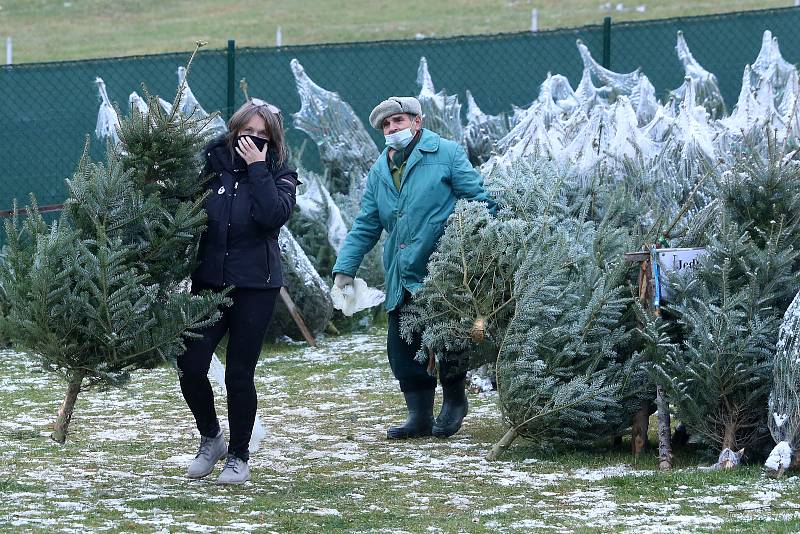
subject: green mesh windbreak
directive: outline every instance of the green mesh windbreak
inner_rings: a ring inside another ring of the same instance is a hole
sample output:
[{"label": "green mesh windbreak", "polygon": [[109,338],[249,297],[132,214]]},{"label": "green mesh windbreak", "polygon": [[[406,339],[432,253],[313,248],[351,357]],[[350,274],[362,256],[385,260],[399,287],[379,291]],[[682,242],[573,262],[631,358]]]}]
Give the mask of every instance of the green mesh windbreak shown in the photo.
[{"label": "green mesh windbreak", "polygon": [[[390,95],[417,95],[416,75],[421,55],[426,57],[436,89],[459,95],[462,104],[468,88],[484,112],[492,114],[531,104],[548,72],[566,75],[574,88],[580,80],[582,64],[574,41],[581,39],[599,62],[602,56],[604,34],[602,24],[574,29],[456,38],[265,48],[236,49],[233,84],[228,80],[228,54],[226,50],[202,50],[195,59],[188,81],[194,94],[206,111],[220,110],[227,119],[228,86],[234,86],[234,108],[244,101],[238,81],[246,77],[250,94],[270,101],[282,109],[287,122],[288,142],[297,151],[308,137],[291,126],[291,116],[300,106],[289,62],[296,57],[316,84],[341,95],[368,126],[366,118],[374,105]],[[42,205],[61,203],[65,195],[64,181],[74,171],[87,135],[91,137],[93,158],[102,159],[104,145],[93,136],[100,102],[94,79],[99,76],[104,80],[109,97],[126,114],[130,92],[142,93],[142,82],[150,92],[172,100],[177,86],[177,68],[187,62],[189,52],[109,59],[0,66],[0,211],[8,209],[15,197],[26,204],[31,191]],[[780,39],[782,55],[792,63],[800,57],[800,8],[780,9],[612,25],[610,36],[610,68],[621,73],[641,67],[655,86],[659,97],[682,84],[683,72],[675,53],[676,31],[682,30],[697,61],[716,75],[729,110],[734,106],[744,66],[756,58],[765,28]],[[309,141],[303,152],[304,164],[319,171],[315,147]],[[380,135],[369,129],[381,147]]]}]

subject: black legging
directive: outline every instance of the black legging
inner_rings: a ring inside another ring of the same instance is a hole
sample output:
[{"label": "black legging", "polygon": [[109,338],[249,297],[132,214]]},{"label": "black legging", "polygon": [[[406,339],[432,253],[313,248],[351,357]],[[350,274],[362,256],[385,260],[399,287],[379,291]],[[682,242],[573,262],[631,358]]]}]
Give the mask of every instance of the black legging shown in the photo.
[{"label": "black legging", "polygon": [[[215,437],[220,429],[214,405],[213,391],[208,378],[209,367],[214,350],[227,331],[228,338],[225,377],[230,435],[228,452],[246,461],[250,458],[248,448],[256,413],[257,397],[254,381],[254,373],[267,327],[272,317],[279,289],[252,289],[236,288],[227,295],[233,300],[231,307],[222,307],[222,317],[214,324],[197,332],[202,338],[188,339],[186,351],[178,358],[177,363],[180,370],[180,384],[183,395],[196,420],[198,430],[203,436]],[[205,289],[218,290],[221,288],[204,287],[193,284],[192,293]]]}]

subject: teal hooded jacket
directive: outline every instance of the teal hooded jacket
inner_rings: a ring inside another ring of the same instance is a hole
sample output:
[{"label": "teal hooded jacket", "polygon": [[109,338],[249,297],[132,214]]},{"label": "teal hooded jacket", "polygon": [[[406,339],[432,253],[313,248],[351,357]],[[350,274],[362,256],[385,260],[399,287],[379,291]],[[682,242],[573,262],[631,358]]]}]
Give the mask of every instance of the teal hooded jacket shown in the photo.
[{"label": "teal hooded jacket", "polygon": [[392,179],[385,149],[369,171],[359,213],[339,253],[333,272],[355,276],[364,256],[375,246],[384,229],[388,235],[384,247],[383,260],[385,271],[386,310],[393,311],[403,303],[403,288],[413,293],[420,287],[427,273],[427,263],[443,233],[445,224],[458,199],[484,201],[493,213],[496,205],[484,189],[482,177],[471,165],[463,149],[455,142],[442,138],[437,134],[423,128],[421,137],[405,164],[399,192]]}]

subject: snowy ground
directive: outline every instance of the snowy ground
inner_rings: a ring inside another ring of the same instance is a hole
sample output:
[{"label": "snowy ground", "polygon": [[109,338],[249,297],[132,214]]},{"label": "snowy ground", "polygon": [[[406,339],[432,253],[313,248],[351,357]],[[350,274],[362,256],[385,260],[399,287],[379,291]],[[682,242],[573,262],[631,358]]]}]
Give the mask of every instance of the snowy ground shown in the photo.
[{"label": "snowy ground", "polygon": [[258,367],[259,414],[267,426],[268,435],[250,461],[254,479],[243,488],[217,487],[209,481],[187,481],[182,475],[197,443],[191,419],[181,399],[174,370],[162,369],[137,373],[128,389],[84,392],[79,398],[68,442],[60,447],[47,437],[65,388],[55,377],[39,372],[23,355],[0,353],[0,531],[279,532],[339,531],[362,532],[594,532],[797,531],[800,527],[800,478],[767,479],[754,467],[730,473],[683,467],[665,475],[652,470],[653,458],[640,459],[636,465],[626,451],[531,457],[534,450],[519,442],[502,461],[487,463],[483,455],[502,433],[493,393],[470,396],[471,412],[461,433],[448,440],[427,439],[397,443],[384,440],[386,426],[402,419],[402,401],[385,363],[383,332],[328,340],[317,349],[283,345],[268,349]]}]

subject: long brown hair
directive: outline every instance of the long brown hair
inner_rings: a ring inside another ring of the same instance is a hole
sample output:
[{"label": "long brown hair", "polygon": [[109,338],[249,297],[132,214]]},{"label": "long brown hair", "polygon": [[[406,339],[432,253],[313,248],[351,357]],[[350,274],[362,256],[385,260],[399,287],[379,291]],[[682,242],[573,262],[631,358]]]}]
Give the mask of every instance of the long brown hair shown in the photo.
[{"label": "long brown hair", "polygon": [[270,151],[274,151],[277,167],[282,166],[288,158],[288,149],[285,142],[283,122],[279,109],[275,106],[259,99],[251,98],[232,115],[228,123],[229,132],[227,142],[232,155],[237,138],[247,122],[254,116],[258,116],[264,120],[268,137]]}]

